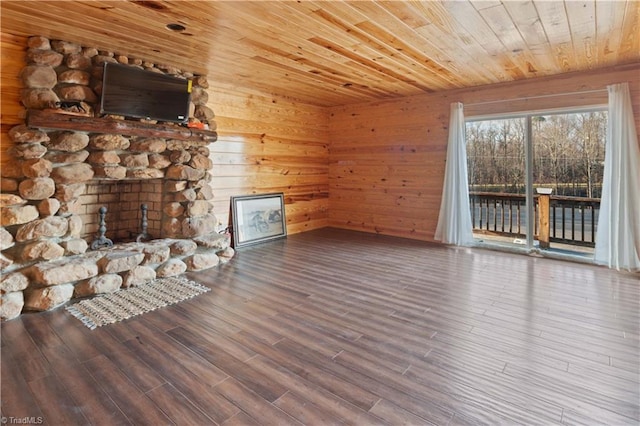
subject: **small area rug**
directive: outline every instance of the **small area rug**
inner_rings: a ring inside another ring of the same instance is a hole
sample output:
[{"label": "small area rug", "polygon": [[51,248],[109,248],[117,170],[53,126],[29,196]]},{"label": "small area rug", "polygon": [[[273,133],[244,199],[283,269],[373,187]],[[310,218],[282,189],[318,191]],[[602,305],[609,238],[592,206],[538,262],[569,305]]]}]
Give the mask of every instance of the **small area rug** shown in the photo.
[{"label": "small area rug", "polygon": [[84,300],[66,307],[66,310],[81,321],[92,330],[101,326],[114,323],[166,306],[171,305],[211,290],[209,288],[183,277],[159,278],[149,283],[107,294],[100,295],[93,298]]}]

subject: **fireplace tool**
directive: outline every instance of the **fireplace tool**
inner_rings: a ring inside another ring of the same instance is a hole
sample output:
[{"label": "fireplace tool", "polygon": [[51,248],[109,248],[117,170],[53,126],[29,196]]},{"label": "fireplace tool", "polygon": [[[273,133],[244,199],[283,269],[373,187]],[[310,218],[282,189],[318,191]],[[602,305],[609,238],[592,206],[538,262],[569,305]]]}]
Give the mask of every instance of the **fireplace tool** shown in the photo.
[{"label": "fireplace tool", "polygon": [[146,204],[142,204],[141,207],[141,232],[136,238],[136,242],[140,243],[141,242],[147,240],[149,240],[151,237],[147,232],[148,225],[148,221],[147,216],[148,207]]},{"label": "fireplace tool", "polygon": [[105,219],[107,208],[104,206],[99,208],[99,227],[98,229],[99,233],[98,237],[92,242],[90,246],[92,250],[96,250],[103,247],[108,248],[113,246],[113,242],[109,239],[104,236],[107,230]]}]

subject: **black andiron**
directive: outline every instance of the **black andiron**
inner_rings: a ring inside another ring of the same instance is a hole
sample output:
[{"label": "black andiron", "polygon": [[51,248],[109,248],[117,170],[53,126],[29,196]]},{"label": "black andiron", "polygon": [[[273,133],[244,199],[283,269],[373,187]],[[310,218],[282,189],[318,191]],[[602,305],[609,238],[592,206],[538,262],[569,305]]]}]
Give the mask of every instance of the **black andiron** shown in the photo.
[{"label": "black andiron", "polygon": [[142,204],[141,207],[141,232],[137,237],[135,241],[139,243],[150,239],[150,235],[147,233],[148,223],[147,215],[148,207],[146,204]]},{"label": "black andiron", "polygon": [[113,242],[109,239],[105,237],[105,234],[107,229],[105,219],[107,208],[104,206],[99,208],[99,233],[98,237],[91,244],[91,249],[94,250],[105,247],[108,248],[113,246]]}]

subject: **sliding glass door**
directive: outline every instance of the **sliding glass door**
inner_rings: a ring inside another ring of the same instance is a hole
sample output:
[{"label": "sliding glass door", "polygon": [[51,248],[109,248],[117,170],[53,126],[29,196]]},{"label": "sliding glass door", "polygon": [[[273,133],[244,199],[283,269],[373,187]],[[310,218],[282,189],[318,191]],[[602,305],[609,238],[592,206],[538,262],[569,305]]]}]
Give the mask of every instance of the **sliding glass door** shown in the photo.
[{"label": "sliding glass door", "polygon": [[524,247],[530,250],[537,248],[589,252],[594,245],[603,167],[606,124],[606,112],[599,110],[540,114],[467,120],[466,132],[471,213],[475,237],[486,242]]}]

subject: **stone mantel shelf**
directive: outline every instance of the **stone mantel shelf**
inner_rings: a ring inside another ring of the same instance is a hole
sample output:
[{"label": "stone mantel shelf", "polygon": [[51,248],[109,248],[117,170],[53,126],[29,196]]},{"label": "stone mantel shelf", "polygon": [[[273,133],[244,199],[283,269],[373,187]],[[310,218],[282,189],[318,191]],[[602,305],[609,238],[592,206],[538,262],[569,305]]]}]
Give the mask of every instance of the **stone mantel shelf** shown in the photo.
[{"label": "stone mantel shelf", "polygon": [[41,110],[28,110],[26,125],[31,128],[59,130],[82,131],[93,133],[119,134],[129,136],[154,137],[190,141],[201,141],[211,143],[217,141],[217,133],[214,131],[191,128],[174,125],[145,123],[137,121],[131,121],[73,115],[64,113]]}]

